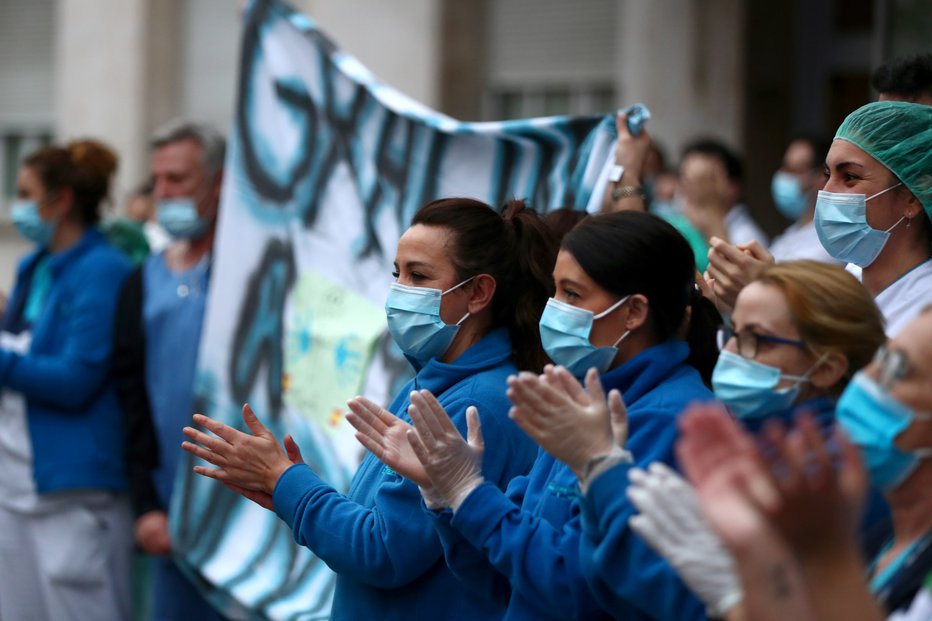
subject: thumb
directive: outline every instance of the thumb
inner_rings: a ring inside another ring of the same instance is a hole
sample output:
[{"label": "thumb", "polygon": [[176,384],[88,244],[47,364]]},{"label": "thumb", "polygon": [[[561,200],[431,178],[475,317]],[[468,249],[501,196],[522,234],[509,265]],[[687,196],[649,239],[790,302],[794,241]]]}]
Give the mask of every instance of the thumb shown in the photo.
[{"label": "thumb", "polygon": [[766,263],[774,263],[774,256],[756,240],[751,241],[737,246],[756,260]]},{"label": "thumb", "polygon": [[615,124],[616,126],[616,130],[620,136],[628,134],[627,125],[627,115],[623,110],[619,110],[616,114]]},{"label": "thumb", "polygon": [[469,445],[474,449],[480,453],[484,451],[484,439],[482,434],[481,425],[477,408],[471,405],[466,411],[467,421],[467,440]]},{"label": "thumb", "polygon": [[603,402],[605,398],[604,390],[598,372],[595,368],[590,368],[585,377],[585,383],[587,392],[591,403],[596,404]]},{"label": "thumb", "polygon": [[243,420],[254,436],[262,436],[271,435],[270,433],[259,420],[248,403],[243,406],[242,412]]},{"label": "thumb", "polygon": [[620,391],[614,389],[609,392],[608,402],[611,420],[611,425],[615,441],[618,446],[624,448],[627,440],[627,427],[628,419],[627,410],[622,398]]},{"label": "thumb", "polygon": [[299,447],[291,434],[287,434],[284,439],[284,446],[288,457],[291,462],[295,464],[301,464],[305,463]]}]

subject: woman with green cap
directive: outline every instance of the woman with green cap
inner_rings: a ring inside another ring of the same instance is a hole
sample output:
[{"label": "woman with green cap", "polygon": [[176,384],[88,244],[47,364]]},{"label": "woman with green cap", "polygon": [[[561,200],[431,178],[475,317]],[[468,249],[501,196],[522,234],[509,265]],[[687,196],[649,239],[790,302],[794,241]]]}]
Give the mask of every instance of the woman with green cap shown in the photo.
[{"label": "woman with green cap", "polygon": [[896,101],[872,102],[851,113],[839,127],[826,160],[826,184],[817,196],[815,223],[820,242],[832,257],[849,263],[849,270],[860,275],[862,283],[874,297],[886,320],[888,336],[894,336],[927,305],[932,304],[932,106]]}]

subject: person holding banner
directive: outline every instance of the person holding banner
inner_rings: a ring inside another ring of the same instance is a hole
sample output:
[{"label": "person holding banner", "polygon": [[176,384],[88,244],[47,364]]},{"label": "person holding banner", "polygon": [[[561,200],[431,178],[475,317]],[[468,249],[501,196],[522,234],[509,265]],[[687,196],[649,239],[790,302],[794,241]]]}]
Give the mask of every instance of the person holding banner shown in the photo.
[{"label": "person holding banner", "polygon": [[107,146],[92,140],[78,140],[63,147],[49,146],[27,156],[20,171],[12,217],[19,232],[36,246],[21,262],[0,334],[0,618],[6,621],[129,620],[131,605],[132,518],[127,493],[128,481],[122,453],[123,421],[115,393],[111,333],[119,289],[132,268],[121,252],[110,245],[96,226],[117,165],[117,157]]},{"label": "person holding banner", "polygon": [[[553,287],[550,275],[557,245],[544,220],[519,201],[510,202],[500,214],[477,200],[453,198],[434,201],[420,210],[398,244],[393,282],[386,303],[389,331],[417,373],[386,410],[360,396],[350,400],[348,418],[359,430],[373,427],[395,439],[410,461],[414,459],[406,440],[411,391],[428,388],[454,416],[452,424],[465,433],[467,409],[480,411],[487,447],[483,476],[501,490],[513,479],[528,472],[536,456],[536,446],[507,417],[506,378],[521,369],[540,371],[546,361],[537,322]],[[346,496],[327,484],[307,465],[294,463],[247,405],[243,417],[252,434],[243,433],[199,414],[193,420],[215,435],[186,427],[184,449],[218,467],[195,467],[195,472],[216,479],[275,512],[292,528],[297,542],[308,547],[338,574],[331,619],[407,620],[417,618],[476,620],[500,618],[506,608],[499,598],[487,600],[462,587],[446,565],[440,537],[423,510],[417,485],[402,476],[405,468],[387,469],[379,460],[388,461],[382,445],[368,441],[370,432],[356,435],[372,452],[366,455]]]}]

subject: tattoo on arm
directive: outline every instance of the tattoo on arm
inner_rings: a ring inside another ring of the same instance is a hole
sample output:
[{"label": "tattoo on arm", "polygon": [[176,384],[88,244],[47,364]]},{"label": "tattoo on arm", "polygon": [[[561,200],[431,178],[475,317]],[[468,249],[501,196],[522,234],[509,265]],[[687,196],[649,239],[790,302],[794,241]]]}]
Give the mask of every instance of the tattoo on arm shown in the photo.
[{"label": "tattoo on arm", "polygon": [[778,599],[788,599],[792,594],[792,590],[790,582],[788,568],[783,564],[778,564],[770,568],[770,584],[773,595]]}]

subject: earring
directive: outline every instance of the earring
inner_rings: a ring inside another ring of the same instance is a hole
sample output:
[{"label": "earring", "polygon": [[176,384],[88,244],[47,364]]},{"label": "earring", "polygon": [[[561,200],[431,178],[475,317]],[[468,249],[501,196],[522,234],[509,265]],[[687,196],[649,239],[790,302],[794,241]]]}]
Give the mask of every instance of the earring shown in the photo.
[{"label": "earring", "polygon": [[907,217],[907,224],[906,228],[909,229],[911,226],[912,217]]}]

